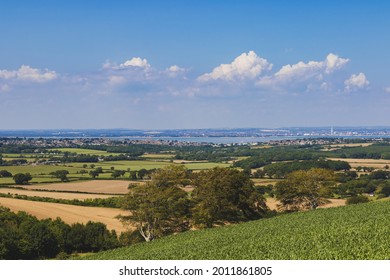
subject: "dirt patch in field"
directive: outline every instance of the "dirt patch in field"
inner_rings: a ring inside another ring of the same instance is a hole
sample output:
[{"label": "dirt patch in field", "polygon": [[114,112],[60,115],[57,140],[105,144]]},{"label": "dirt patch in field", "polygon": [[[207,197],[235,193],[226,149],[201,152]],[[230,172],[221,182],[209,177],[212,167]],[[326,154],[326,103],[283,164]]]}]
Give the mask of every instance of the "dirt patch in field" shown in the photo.
[{"label": "dirt patch in field", "polygon": [[34,196],[38,197],[42,197],[60,199],[64,199],[71,200],[75,199],[82,200],[99,198],[103,199],[106,198],[111,197],[114,195],[94,194],[75,193],[59,192],[48,192],[44,191],[24,190],[12,188],[0,188],[0,193],[7,194],[13,194],[24,195],[34,197]]},{"label": "dirt patch in field", "polygon": [[22,187],[30,189],[50,190],[63,191],[72,191],[85,192],[107,194],[128,194],[128,185],[131,183],[139,183],[137,182],[117,180],[90,180],[92,181],[72,182],[64,183],[42,184],[37,185],[21,186]]},{"label": "dirt patch in field", "polygon": [[128,215],[130,212],[118,209],[98,207],[88,207],[69,205],[54,203],[40,202],[21,200],[9,198],[0,198],[0,205],[8,208],[15,212],[20,211],[24,211],[35,216],[39,219],[43,219],[50,218],[54,219],[60,217],[65,222],[69,224],[76,223],[87,223],[88,221],[101,222],[107,225],[107,229],[113,229],[120,233],[127,230],[119,220],[115,218],[118,215]]},{"label": "dirt patch in field", "polygon": [[[330,208],[334,207],[345,206],[346,204],[346,200],[344,199],[329,199],[330,203],[323,205],[317,208]],[[279,202],[274,198],[269,197],[266,199],[266,203],[268,207],[272,210],[278,210],[278,206]]]}]

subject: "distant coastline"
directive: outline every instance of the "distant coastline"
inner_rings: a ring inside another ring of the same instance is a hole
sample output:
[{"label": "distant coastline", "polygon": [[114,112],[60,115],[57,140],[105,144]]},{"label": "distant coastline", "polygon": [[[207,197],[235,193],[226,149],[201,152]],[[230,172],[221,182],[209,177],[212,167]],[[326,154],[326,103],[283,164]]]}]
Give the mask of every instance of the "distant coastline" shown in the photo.
[{"label": "distant coastline", "polygon": [[42,130],[0,130],[0,137],[9,138],[18,137],[27,138],[104,138],[115,139],[169,141],[203,143],[226,144],[245,144],[274,141],[305,139],[334,138],[355,139],[371,139],[390,138],[390,127],[381,127],[319,127],[301,128],[297,127],[291,128],[279,128],[275,129],[263,128],[243,128],[221,129],[183,129],[161,130],[141,130],[119,129],[60,129],[56,130],[52,129]]}]

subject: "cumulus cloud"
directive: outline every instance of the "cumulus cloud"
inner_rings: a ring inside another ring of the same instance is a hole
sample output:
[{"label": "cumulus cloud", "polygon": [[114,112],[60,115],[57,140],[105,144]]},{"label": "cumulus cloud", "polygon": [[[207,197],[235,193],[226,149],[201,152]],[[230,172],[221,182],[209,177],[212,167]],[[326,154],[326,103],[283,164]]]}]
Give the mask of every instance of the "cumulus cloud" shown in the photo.
[{"label": "cumulus cloud", "polygon": [[342,58],[330,52],[323,61],[313,61],[305,62],[301,61],[293,65],[288,64],[281,67],[281,69],[272,75],[261,77],[256,84],[261,87],[281,88],[302,87],[307,90],[316,90],[314,89],[329,90],[331,87],[331,83],[327,80],[333,72],[340,69],[350,61],[346,58]]},{"label": "cumulus cloud", "polygon": [[171,72],[181,72],[185,71],[185,69],[180,67],[176,65],[171,65],[173,66],[170,66],[167,70]]},{"label": "cumulus cloud", "polygon": [[349,79],[345,80],[344,84],[345,86],[345,91],[349,92],[352,91],[361,90],[367,88],[369,84],[369,82],[366,77],[364,73],[360,73],[358,74],[352,74]]},{"label": "cumulus cloud", "polygon": [[47,82],[53,80],[57,78],[57,74],[55,71],[51,71],[47,69],[43,70],[33,68],[27,65],[23,65],[17,70],[0,70],[0,79],[9,80],[15,80],[35,82],[42,83]]},{"label": "cumulus cloud", "polygon": [[132,59],[128,60],[118,66],[121,68],[133,67],[146,68],[150,68],[150,65],[146,59],[143,59],[139,57],[133,57]]},{"label": "cumulus cloud", "polygon": [[241,55],[234,59],[234,61],[229,64],[222,64],[219,66],[214,68],[212,72],[201,75],[198,79],[200,81],[221,80],[232,81],[251,79],[254,79],[259,76],[265,71],[272,69],[272,65],[266,59],[259,57],[254,51],[250,51],[247,53],[242,53]]},{"label": "cumulus cloud", "polygon": [[349,59],[341,58],[339,56],[332,53],[329,53],[327,57],[325,62],[326,66],[325,72],[328,73],[330,73],[341,68],[347,63],[350,61]]}]

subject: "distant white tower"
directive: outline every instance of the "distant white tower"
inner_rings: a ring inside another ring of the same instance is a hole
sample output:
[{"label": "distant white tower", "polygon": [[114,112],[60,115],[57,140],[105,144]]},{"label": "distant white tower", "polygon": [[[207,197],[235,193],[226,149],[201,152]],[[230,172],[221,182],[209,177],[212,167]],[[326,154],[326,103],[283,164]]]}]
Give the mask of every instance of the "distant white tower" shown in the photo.
[{"label": "distant white tower", "polygon": [[333,135],[334,135],[334,130],[332,125],[331,128],[330,134]]}]

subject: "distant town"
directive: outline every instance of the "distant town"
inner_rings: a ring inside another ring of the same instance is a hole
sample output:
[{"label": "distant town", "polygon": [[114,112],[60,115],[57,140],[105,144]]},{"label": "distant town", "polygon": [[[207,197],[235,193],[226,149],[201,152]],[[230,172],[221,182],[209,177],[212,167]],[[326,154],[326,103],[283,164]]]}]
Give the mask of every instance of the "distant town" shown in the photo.
[{"label": "distant town", "polygon": [[152,138],[165,137],[307,137],[345,137],[352,136],[377,137],[390,136],[390,127],[372,126],[374,127],[337,127],[330,126],[328,127],[299,127],[277,128],[233,128],[201,129],[177,129],[155,130],[114,129],[60,129],[28,130],[0,130],[0,137],[40,137],[63,138],[81,138],[85,137],[90,138],[96,137],[100,138],[113,137],[148,137]]},{"label": "distant town", "polygon": [[[176,146],[191,146],[214,145],[226,146],[235,145],[253,145],[259,143],[267,143],[273,145],[311,145],[315,144],[322,145],[340,143],[348,143],[357,139],[368,141],[390,140],[390,127],[321,127],[301,128],[296,127],[292,128],[280,128],[276,129],[256,128],[218,129],[188,129],[166,130],[139,130],[117,129],[43,130],[0,130],[0,145],[14,144],[19,145],[33,145],[37,147],[80,147],[90,145],[98,146],[101,145],[120,145],[142,144]],[[229,141],[221,141],[228,137]]]}]

